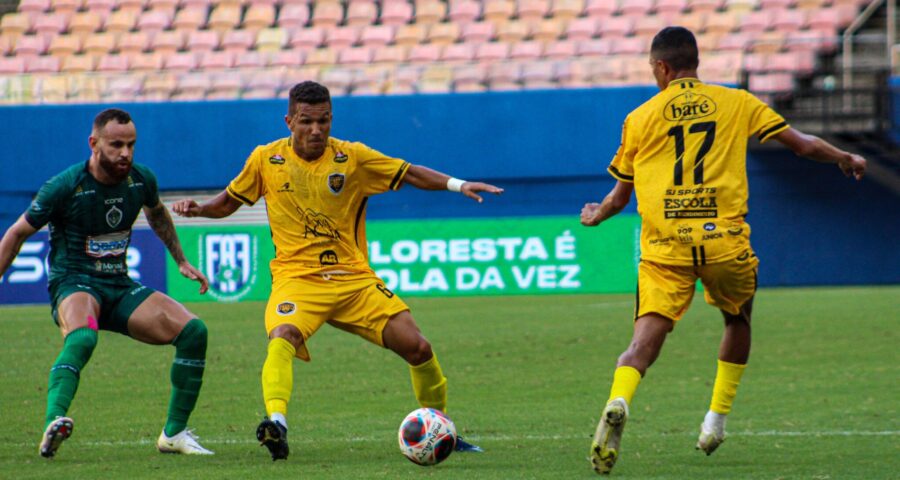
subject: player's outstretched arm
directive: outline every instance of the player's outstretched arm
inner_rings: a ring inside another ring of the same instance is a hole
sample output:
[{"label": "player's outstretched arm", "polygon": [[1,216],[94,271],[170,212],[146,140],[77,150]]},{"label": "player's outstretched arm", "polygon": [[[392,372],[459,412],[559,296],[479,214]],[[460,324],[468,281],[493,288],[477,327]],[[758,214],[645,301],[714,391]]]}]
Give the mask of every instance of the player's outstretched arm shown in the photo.
[{"label": "player's outstretched arm", "polygon": [[411,165],[402,181],[422,190],[447,190],[459,192],[468,197],[480,203],[484,200],[478,193],[485,192],[492,193],[496,195],[502,194],[504,190],[496,186],[480,182],[470,182],[454,178],[442,173],[420,165]]},{"label": "player's outstretched arm", "polygon": [[601,203],[586,203],[581,212],[581,223],[586,226],[595,226],[622,211],[625,207],[629,203],[633,189],[633,183],[618,181],[614,187]]},{"label": "player's outstretched arm", "polygon": [[29,224],[23,214],[5,233],[0,242],[0,277],[1,279],[14,260],[26,239],[38,231]]},{"label": "player's outstretched arm", "polygon": [[185,277],[200,283],[200,294],[207,292],[209,283],[205,275],[190,264],[185,257],[172,220],[164,205],[160,202],[153,208],[145,207],[144,212],[151,227],[167,248],[171,256],[178,266],[181,274]]},{"label": "player's outstretched arm", "polygon": [[836,164],[848,178],[854,178],[859,181],[865,174],[867,163],[862,156],[844,151],[832,145],[826,141],[816,136],[807,134],[792,128],[788,129],[772,137],[789,148],[797,155],[824,163]]},{"label": "player's outstretched arm", "polygon": [[215,197],[203,204],[199,204],[190,198],[177,201],[172,205],[172,209],[178,216],[187,217],[223,218],[232,214],[240,208],[241,202],[233,198],[224,190]]}]

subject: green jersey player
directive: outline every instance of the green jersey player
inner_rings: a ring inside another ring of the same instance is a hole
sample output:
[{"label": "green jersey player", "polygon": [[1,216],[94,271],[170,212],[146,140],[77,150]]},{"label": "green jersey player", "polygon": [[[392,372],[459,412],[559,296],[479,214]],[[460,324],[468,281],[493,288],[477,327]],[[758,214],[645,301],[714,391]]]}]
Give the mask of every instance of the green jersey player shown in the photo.
[{"label": "green jersey player", "polygon": [[133,154],[137,136],[135,126],[127,112],[108,108],[96,116],[89,140],[92,153],[88,161],[68,168],[45,183],[28,209],[7,231],[0,242],[0,278],[8,269],[25,240],[44,226],[50,224],[49,288],[52,313],[64,339],[63,348],[50,371],[45,428],[39,451],[43,457],[53,457],[62,442],[72,434],[73,421],[67,414],[83,370],[97,343],[99,330],[113,331],[149,344],[171,344],[175,346],[175,356],[171,370],[172,389],[167,421],[157,442],[158,449],[164,453],[209,454],[213,453],[201,446],[186,425],[198,397],[205,365],[207,331],[203,322],[183,306],[164,294],[135,282],[127,275],[126,254],[134,221],[142,209],[151,227],[165,245],[184,276],[201,283],[201,294],[208,288],[208,280],[185,259],[170,216],[158,197],[156,178],[146,166],[133,163]]}]

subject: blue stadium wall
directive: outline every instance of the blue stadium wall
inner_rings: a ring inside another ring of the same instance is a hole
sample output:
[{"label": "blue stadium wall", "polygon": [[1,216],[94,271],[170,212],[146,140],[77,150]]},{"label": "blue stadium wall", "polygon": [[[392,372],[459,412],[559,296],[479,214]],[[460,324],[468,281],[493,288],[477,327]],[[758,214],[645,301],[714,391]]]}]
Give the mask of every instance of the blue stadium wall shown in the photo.
[{"label": "blue stadium wall", "polygon": [[[628,112],[656,92],[648,87],[606,89],[443,95],[337,98],[334,102],[335,119],[332,136],[361,141],[385,153],[469,179],[483,179],[507,188],[505,195],[478,205],[455,195],[405,189],[373,199],[369,208],[369,219],[571,215],[573,228],[578,228],[578,214],[585,201],[599,201],[615,183],[604,170],[619,143],[621,123]],[[748,160],[751,194],[749,221],[753,228],[752,241],[761,259],[760,284],[766,286],[872,284],[900,283],[900,215],[897,211],[897,196],[869,179],[856,183],[845,179],[836,168],[798,159],[782,149],[751,152]],[[233,102],[134,104],[122,105],[134,116],[139,135],[136,160],[154,168],[163,190],[221,189],[240,170],[247,155],[255,146],[287,135],[285,99]],[[102,106],[0,107],[0,135],[4,149],[0,170],[0,228],[5,230],[29,204],[30,198],[47,178],[69,165],[89,157],[87,142],[91,121]],[[634,213],[633,203],[625,213]]]}]

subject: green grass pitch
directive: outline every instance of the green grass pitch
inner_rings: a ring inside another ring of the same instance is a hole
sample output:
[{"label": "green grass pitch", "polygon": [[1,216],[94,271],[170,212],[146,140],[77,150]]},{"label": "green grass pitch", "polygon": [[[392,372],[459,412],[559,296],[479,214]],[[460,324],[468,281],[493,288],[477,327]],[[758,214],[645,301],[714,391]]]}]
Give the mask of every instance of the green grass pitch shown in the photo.
[{"label": "green grass pitch", "polygon": [[[41,433],[47,374],[62,342],[46,307],[0,308],[0,478],[124,479],[272,479],[429,478],[464,479],[595,478],[587,459],[592,434],[608,391],[615,360],[630,338],[633,295],[570,296],[436,299],[410,299],[414,315],[438,354],[450,384],[450,415],[466,438],[485,447],[485,454],[455,454],[438,467],[422,468],[403,459],[397,447],[397,427],[404,415],[416,407],[405,365],[398,357],[327,325],[311,340],[312,363],[294,362],[295,390],[289,413],[291,458],[274,464],[254,439],[255,428],[264,413],[258,377],[265,353],[261,303],[188,305],[209,324],[210,342],[204,388],[190,424],[216,456],[204,458],[157,454],[154,443],[163,425],[169,393],[168,371],[174,349],[168,346],[147,346],[104,331],[70,411],[76,423],[74,433],[51,462],[38,457],[37,446]],[[897,326],[900,309],[900,286],[847,288],[767,289],[759,292],[755,307],[753,352],[728,426],[729,440],[710,458],[694,450],[698,427],[708,406],[721,325],[719,314],[698,297],[637,392],[623,441],[622,455],[612,475],[619,478],[740,479],[895,479],[900,471],[900,361]]]}]

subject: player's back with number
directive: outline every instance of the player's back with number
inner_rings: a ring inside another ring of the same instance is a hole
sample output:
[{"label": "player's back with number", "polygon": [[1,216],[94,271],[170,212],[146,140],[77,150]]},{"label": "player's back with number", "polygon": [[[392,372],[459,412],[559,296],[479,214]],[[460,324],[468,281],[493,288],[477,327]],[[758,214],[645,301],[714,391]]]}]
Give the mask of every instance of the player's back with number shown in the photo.
[{"label": "player's back with number", "polygon": [[749,227],[742,221],[747,212],[748,186],[746,172],[746,150],[749,137],[755,135],[763,142],[789,127],[783,118],[761,101],[745,91],[703,83],[694,77],[673,80],[668,87],[629,114],[624,124],[622,143],[608,171],[618,179],[634,183],[639,212],[642,218],[642,258],[674,265],[696,265],[702,257],[703,263],[731,258],[745,250],[749,244]]}]

